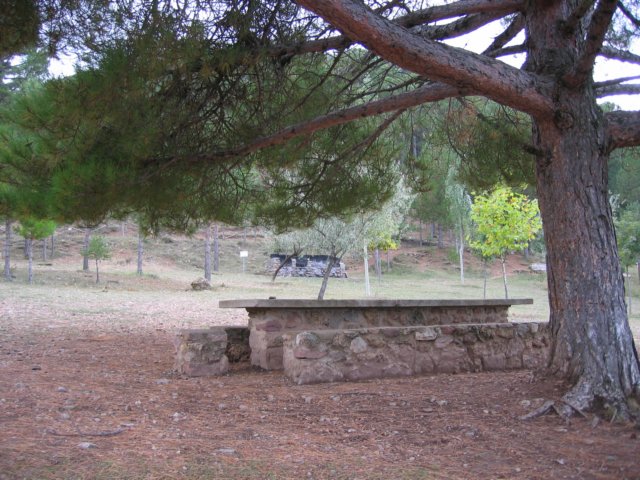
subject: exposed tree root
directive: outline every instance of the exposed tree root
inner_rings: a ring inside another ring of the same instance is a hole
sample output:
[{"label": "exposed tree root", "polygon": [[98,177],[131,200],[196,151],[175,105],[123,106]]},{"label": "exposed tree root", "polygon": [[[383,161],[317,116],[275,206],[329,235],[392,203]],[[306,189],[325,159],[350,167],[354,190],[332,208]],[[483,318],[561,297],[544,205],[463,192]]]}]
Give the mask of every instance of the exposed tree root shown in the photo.
[{"label": "exposed tree root", "polygon": [[587,412],[595,407],[595,415],[611,422],[622,421],[634,421],[640,425],[640,408],[635,407],[639,404],[634,397],[622,398],[618,395],[608,399],[601,398],[585,388],[585,384],[580,382],[557,401],[547,400],[542,406],[520,418],[520,420],[530,420],[547,414],[554,413],[566,420],[577,414],[584,418],[588,418]]},{"label": "exposed tree root", "polygon": [[93,437],[102,437],[115,436],[128,430],[124,428],[120,428],[112,431],[96,432],[87,432],[67,433],[62,433],[54,430],[48,429],[45,431],[50,434],[55,436],[78,437],[92,436]]}]

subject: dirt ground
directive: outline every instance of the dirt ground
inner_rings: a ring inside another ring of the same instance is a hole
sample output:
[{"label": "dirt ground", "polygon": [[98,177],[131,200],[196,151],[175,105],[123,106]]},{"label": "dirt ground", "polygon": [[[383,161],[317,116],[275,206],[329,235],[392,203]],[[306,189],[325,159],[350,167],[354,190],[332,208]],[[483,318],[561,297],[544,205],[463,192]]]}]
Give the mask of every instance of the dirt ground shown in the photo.
[{"label": "dirt ground", "polygon": [[531,372],[447,375],[352,383],[294,386],[280,373],[266,373],[238,365],[230,375],[218,378],[183,378],[172,373],[174,324],[147,326],[142,322],[89,324],[73,317],[51,323],[35,321],[38,312],[22,309],[18,299],[0,298],[0,479],[207,479],[211,478],[344,479],[640,479],[640,431],[632,426],[599,421],[591,415],[566,423],[553,415],[526,422],[518,419],[546,399],[557,398],[563,386],[552,380],[535,380]]},{"label": "dirt ground", "polygon": [[[163,245],[187,258],[187,244],[165,241],[147,247],[148,262],[158,273],[141,279],[129,274],[109,272],[116,265],[130,266],[123,253],[106,266],[104,287],[92,286],[92,275],[77,271],[79,237],[65,238],[61,233],[59,245],[68,242],[69,257],[57,258],[52,266],[38,265],[35,287],[27,287],[20,275],[25,266],[18,264],[16,281],[0,284],[0,479],[549,479],[640,479],[640,431],[635,426],[599,420],[592,415],[566,422],[552,415],[525,422],[519,418],[549,399],[557,399],[566,387],[552,379],[537,379],[531,371],[431,376],[366,382],[295,386],[280,373],[259,372],[245,365],[234,366],[231,374],[220,378],[186,378],[173,374],[173,338],[178,328],[247,322],[244,313],[218,309],[215,295],[184,293],[184,287],[196,274],[185,272],[176,280],[168,280],[162,268],[176,267],[157,250]],[[254,285],[235,285],[233,277],[216,295],[233,295],[251,288],[261,296],[271,294]],[[433,263],[438,260],[406,249],[400,253],[410,262]]]}]

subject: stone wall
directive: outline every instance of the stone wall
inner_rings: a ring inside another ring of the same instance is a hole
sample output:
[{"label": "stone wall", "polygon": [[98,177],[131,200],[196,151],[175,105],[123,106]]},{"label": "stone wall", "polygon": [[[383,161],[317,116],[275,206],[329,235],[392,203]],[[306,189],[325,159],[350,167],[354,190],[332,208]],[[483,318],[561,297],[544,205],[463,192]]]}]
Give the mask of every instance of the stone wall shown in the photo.
[{"label": "stone wall", "polygon": [[[305,256],[303,257],[290,259],[278,272],[278,277],[323,277],[328,263],[328,256]],[[272,254],[267,266],[267,271],[273,274],[285,259],[285,255]],[[347,278],[346,267],[343,262],[339,262],[336,266],[332,267],[330,277],[339,278]]]},{"label": "stone wall", "polygon": [[293,331],[314,330],[334,330],[376,327],[405,326],[422,326],[467,323],[506,323],[508,319],[508,305],[479,305],[473,306],[407,307],[369,308],[307,308],[273,309],[247,308],[249,315],[251,358],[251,364],[269,370],[278,370],[283,368],[283,334]]},{"label": "stone wall", "polygon": [[285,374],[297,384],[357,380],[431,373],[449,373],[485,371],[543,367],[546,361],[549,349],[548,323],[499,323],[479,325],[453,325],[410,327],[363,328],[344,330],[319,330],[287,333],[282,336],[283,359]]},{"label": "stone wall", "polygon": [[203,376],[224,375],[229,369],[229,363],[247,361],[250,355],[249,338],[249,328],[241,326],[234,326],[230,327],[214,327],[207,329],[189,329],[181,330],[176,336],[174,342],[176,353],[174,368],[178,373],[190,376]]}]

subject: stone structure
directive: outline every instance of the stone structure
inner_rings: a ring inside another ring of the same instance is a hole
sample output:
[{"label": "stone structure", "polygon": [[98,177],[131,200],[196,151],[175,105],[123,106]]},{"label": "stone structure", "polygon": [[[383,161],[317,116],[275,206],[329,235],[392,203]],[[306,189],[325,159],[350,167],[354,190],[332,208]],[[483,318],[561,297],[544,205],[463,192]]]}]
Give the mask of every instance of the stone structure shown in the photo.
[{"label": "stone structure", "polygon": [[[323,277],[330,258],[329,256],[323,255],[310,255],[309,256],[295,257],[291,258],[287,262],[278,272],[278,276],[285,277]],[[286,259],[287,255],[276,254],[272,254],[266,269],[273,274]],[[343,262],[339,262],[338,264],[332,267],[330,277],[339,278],[347,278],[346,267]]]},{"label": "stone structure", "polygon": [[431,373],[455,373],[543,367],[547,358],[549,341],[548,323],[524,323],[520,324],[499,323],[474,325],[462,324],[437,326],[365,328],[341,330],[317,330],[283,334],[284,373],[297,384],[357,380]]},{"label": "stone structure", "polygon": [[271,300],[228,300],[219,302],[220,308],[245,308],[249,314],[251,364],[267,370],[279,370],[283,368],[283,351],[284,335],[293,332],[307,331],[355,329],[377,327],[400,327],[461,324],[507,323],[508,319],[508,309],[511,304],[532,304],[532,299],[489,300],[296,300],[275,299]]},{"label": "stone structure", "polygon": [[229,363],[244,361],[249,359],[249,328],[239,326],[231,327],[214,327],[207,329],[201,329],[181,330],[175,337],[176,358],[174,368],[179,373],[190,376],[208,376],[225,374],[229,368]]}]

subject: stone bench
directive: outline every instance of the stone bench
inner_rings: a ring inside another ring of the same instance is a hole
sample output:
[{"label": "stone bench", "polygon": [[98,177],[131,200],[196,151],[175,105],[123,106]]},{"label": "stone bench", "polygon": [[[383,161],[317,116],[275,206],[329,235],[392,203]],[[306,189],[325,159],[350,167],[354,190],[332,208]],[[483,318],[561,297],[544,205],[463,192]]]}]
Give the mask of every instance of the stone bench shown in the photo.
[{"label": "stone bench", "polygon": [[283,334],[283,360],[285,374],[297,384],[344,381],[352,381],[375,378],[407,376],[419,374],[473,372],[543,367],[547,359],[549,348],[548,323],[499,323],[495,324],[466,324],[414,327],[385,327],[338,330],[317,330]]},{"label": "stone bench", "polygon": [[249,328],[242,326],[219,326],[206,329],[183,329],[176,336],[174,342],[176,353],[174,368],[178,373],[190,376],[201,376],[224,375],[229,369],[229,364],[249,360]]},{"label": "stone bench", "polygon": [[283,336],[288,333],[309,330],[338,330],[377,327],[499,323],[508,323],[508,308],[512,305],[533,304],[532,299],[488,300],[325,300],[281,299],[257,300],[227,300],[218,302],[221,308],[245,308],[249,315],[251,364],[267,370],[279,370],[283,368]]}]

